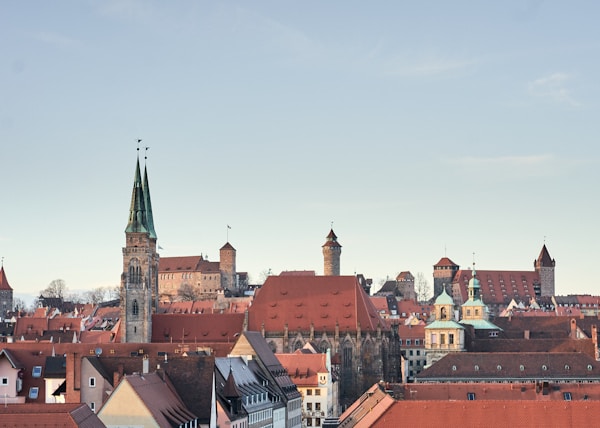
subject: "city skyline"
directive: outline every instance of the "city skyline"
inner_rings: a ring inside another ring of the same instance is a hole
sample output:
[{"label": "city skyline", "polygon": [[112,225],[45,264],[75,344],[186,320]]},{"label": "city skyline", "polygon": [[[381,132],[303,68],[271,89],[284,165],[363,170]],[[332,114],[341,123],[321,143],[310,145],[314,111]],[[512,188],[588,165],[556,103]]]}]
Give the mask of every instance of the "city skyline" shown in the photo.
[{"label": "city skyline", "polygon": [[0,215],[0,255],[14,293],[36,294],[53,280],[63,278],[71,291],[119,285],[138,138],[142,165],[146,154],[156,231],[162,257],[203,254],[213,261],[227,239],[237,250],[237,270],[248,272],[255,283],[265,271],[324,270],[321,249],[332,223],[342,248],[341,275],[360,273],[374,280],[373,290],[400,271],[423,272],[432,288],[433,265],[445,255],[465,269],[475,260],[479,269],[531,270],[544,242],[556,264],[556,294],[598,294],[588,273],[597,259],[598,163],[598,84],[600,42],[595,18],[600,7],[591,1],[570,5],[557,2],[436,3],[436,7],[402,2],[383,2],[376,7],[356,2],[284,4],[272,1],[201,3],[189,1],[169,3],[133,1],[114,1],[5,3],[0,6],[0,34],[5,54],[0,67],[0,142],[2,149],[3,208]]}]

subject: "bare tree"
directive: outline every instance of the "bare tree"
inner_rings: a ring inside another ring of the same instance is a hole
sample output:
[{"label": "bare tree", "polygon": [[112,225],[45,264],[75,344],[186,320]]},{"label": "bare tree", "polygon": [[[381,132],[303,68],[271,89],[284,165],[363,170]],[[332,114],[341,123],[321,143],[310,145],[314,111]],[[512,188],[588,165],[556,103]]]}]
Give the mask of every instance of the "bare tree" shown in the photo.
[{"label": "bare tree", "polygon": [[59,298],[64,299],[67,289],[66,282],[62,279],[54,279],[43,291],[42,289],[41,293],[44,297]]},{"label": "bare tree", "polygon": [[25,302],[22,298],[16,297],[13,300],[13,306],[15,311],[22,311],[26,310],[26,306],[27,306]]},{"label": "bare tree", "polygon": [[178,301],[190,301],[199,300],[199,295],[198,291],[194,286],[190,284],[185,283],[178,289]]},{"label": "bare tree", "polygon": [[95,288],[91,290],[86,291],[83,296],[86,303],[98,304],[105,301],[105,297],[107,293],[107,289],[101,286]]},{"label": "bare tree", "polygon": [[428,281],[425,276],[422,272],[417,272],[415,280],[415,291],[417,295],[417,300],[420,302],[424,302],[430,299],[431,294],[431,290]]}]

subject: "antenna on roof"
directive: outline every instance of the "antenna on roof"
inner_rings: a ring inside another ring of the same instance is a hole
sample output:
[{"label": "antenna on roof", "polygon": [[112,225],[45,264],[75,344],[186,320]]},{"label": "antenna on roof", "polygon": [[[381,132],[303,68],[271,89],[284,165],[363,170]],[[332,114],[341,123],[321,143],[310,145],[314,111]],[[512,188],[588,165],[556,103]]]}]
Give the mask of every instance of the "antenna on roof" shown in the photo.
[{"label": "antenna on roof", "polygon": [[476,265],[475,258],[475,252],[471,253],[473,254],[473,261],[472,266],[473,264],[473,270],[475,270],[475,263]]},{"label": "antenna on roof", "polygon": [[3,263],[4,257],[3,255],[1,258],[1,267],[3,267]]}]

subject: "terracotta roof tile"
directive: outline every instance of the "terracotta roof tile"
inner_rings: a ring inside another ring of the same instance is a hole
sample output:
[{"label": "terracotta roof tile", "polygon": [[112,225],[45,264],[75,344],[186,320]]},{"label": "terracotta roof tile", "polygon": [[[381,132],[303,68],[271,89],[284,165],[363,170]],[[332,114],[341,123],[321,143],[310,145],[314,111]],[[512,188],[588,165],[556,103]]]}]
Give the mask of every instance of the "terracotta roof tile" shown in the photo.
[{"label": "terracotta roof tile", "polygon": [[91,410],[86,404],[78,403],[61,404],[57,403],[50,404],[12,404],[9,406],[0,406],[0,425],[8,427],[30,427],[34,426],[45,427],[67,427],[97,428],[106,427]]},{"label": "terracotta roof tile", "polygon": [[313,277],[305,276],[269,276],[263,285],[260,292],[255,297],[253,305],[249,309],[249,330],[260,331],[263,327],[268,331],[283,331],[285,324],[291,331],[300,330],[308,331],[312,324],[317,331],[334,331],[337,322],[341,331],[348,329],[356,330],[359,322],[363,331],[376,331],[378,325],[386,326],[379,313],[354,276],[317,276]]},{"label": "terracotta roof tile", "polygon": [[210,313],[206,314],[155,314],[152,318],[152,342],[190,342],[194,343],[199,342],[235,342],[237,336],[242,332],[245,314],[241,313],[235,313],[213,314]]},{"label": "terracotta roof tile", "polygon": [[450,259],[446,257],[442,257],[434,266],[434,267],[438,266],[440,267],[445,266],[458,267],[458,265],[456,264]]},{"label": "terracotta roof tile", "polygon": [[533,423],[539,427],[573,427],[594,426],[597,422],[597,416],[600,412],[600,401],[528,401],[506,400],[494,401],[475,400],[467,402],[461,401],[396,401],[372,426],[376,428],[396,428],[401,420],[403,426],[441,428],[449,427],[449,423],[461,421],[465,424],[465,416],[468,415],[468,426],[475,427],[491,427],[521,426]]}]

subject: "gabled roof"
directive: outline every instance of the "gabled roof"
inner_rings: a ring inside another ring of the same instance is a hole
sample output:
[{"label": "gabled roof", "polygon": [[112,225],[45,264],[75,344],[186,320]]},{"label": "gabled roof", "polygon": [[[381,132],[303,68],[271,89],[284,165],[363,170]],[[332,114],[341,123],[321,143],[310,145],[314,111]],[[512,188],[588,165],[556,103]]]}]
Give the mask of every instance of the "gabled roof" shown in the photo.
[{"label": "gabled roof", "polygon": [[318,385],[319,378],[319,374],[329,373],[326,366],[326,354],[322,353],[313,354],[309,353],[297,352],[290,354],[276,354],[276,356],[283,366],[294,383],[300,387],[314,387]]},{"label": "gabled roof", "polygon": [[13,369],[19,369],[24,368],[24,365],[14,356],[12,352],[7,349],[1,349],[0,352],[0,358],[5,357],[7,358]]},{"label": "gabled roof", "polygon": [[[339,416],[339,428],[362,427],[370,427],[393,405],[395,401],[391,396],[381,389],[379,385],[375,384],[362,395],[345,411]],[[427,421],[427,414],[423,412],[420,416],[421,420],[421,424],[413,425],[414,426],[424,426],[422,423]],[[395,427],[400,426],[409,426],[400,418],[395,421]]]},{"label": "gabled roof", "polygon": [[292,331],[299,330],[308,331],[313,326],[316,331],[334,331],[337,325],[340,331],[355,331],[360,323],[362,331],[375,332],[380,324],[385,329],[386,325],[373,304],[354,276],[269,276],[256,296],[253,304],[249,309],[249,330],[260,331],[263,327],[267,331],[283,331],[285,324]]},{"label": "gabled roof", "polygon": [[6,277],[5,271],[3,267],[4,266],[0,267],[0,290],[12,290],[12,288],[10,286]]},{"label": "gabled roof", "polygon": [[198,418],[187,409],[179,397],[159,375],[154,373],[126,375],[119,385],[115,389],[99,413],[99,417],[103,419],[104,412],[110,415],[111,401],[119,399],[120,395],[120,390],[127,384],[130,386],[152,415],[155,421],[161,426],[166,426],[179,425]]}]

